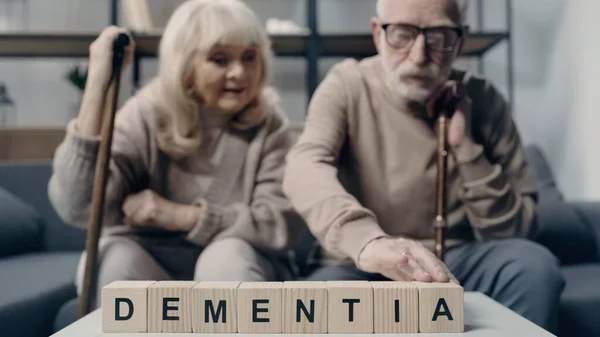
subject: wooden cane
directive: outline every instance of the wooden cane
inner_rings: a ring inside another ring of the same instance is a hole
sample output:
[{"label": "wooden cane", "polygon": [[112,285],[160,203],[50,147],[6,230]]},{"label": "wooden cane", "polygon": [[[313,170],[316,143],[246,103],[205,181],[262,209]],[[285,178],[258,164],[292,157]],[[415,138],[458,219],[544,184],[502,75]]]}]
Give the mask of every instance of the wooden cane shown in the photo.
[{"label": "wooden cane", "polygon": [[447,114],[443,111],[437,118],[437,179],[436,204],[436,210],[435,225],[434,225],[436,232],[436,255],[441,262],[444,258],[445,242],[445,230],[447,226],[446,215],[446,186],[447,164],[447,158],[448,154],[447,147],[447,132],[449,121]]},{"label": "wooden cane", "polygon": [[90,294],[95,288],[97,273],[97,260],[98,244],[101,230],[108,170],[110,159],[110,151],[112,144],[114,122],[118,100],[120,84],[121,70],[125,55],[125,48],[130,42],[129,38],[127,34],[122,33],[117,36],[113,43],[113,49],[112,72],[110,80],[105,92],[105,97],[112,95],[111,105],[103,117],[100,142],[95,171],[95,178],[93,188],[91,211],[88,227],[86,246],[86,258],[85,271],[79,309],[79,318],[81,318],[90,312]]},{"label": "wooden cane", "polygon": [[434,111],[430,112],[436,116],[437,158],[436,207],[436,216],[434,220],[435,238],[435,249],[438,259],[444,261],[445,245],[445,232],[447,228],[447,197],[446,193],[447,175],[448,143],[448,129],[451,118],[457,106],[464,94],[464,88],[455,82],[451,86],[446,89],[438,101],[434,106]]}]

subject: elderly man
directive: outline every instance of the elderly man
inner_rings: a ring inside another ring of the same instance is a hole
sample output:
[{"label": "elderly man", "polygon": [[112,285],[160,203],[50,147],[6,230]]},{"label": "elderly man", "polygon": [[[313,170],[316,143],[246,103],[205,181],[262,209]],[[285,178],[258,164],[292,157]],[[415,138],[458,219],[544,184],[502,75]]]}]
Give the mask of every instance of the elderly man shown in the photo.
[{"label": "elderly man", "polygon": [[[451,68],[464,43],[468,28],[463,25],[464,3],[457,0],[378,0],[377,17],[372,19],[371,26],[378,55],[360,61],[346,60],[332,68],[313,96],[303,132],[287,158],[284,191],[304,218],[323,249],[322,266],[309,276],[308,280],[416,280],[428,282],[460,282],[466,291],[481,291],[542,327],[552,331],[563,282],[559,272],[557,259],[544,248],[528,240],[535,231],[535,211],[536,191],[532,174],[526,162],[519,134],[511,117],[508,104],[490,82]],[[453,82],[467,93],[452,113],[448,134],[449,150],[447,173],[447,249],[443,263],[433,255],[436,181],[436,138],[434,119],[429,108]]]}]

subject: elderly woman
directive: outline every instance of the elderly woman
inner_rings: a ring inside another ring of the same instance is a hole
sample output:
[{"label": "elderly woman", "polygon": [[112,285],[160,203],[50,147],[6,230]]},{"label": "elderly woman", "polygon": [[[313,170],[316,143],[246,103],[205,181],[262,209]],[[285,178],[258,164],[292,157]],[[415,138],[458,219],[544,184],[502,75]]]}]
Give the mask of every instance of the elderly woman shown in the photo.
[{"label": "elderly woman", "polygon": [[[273,89],[269,88],[270,47],[268,38],[256,16],[243,2],[236,0],[190,0],[178,7],[169,20],[160,44],[158,76],[121,107],[116,116],[103,222],[103,230],[98,253],[99,265],[97,289],[91,291],[93,305],[98,306],[97,296],[103,286],[115,280],[165,280],[174,279],[254,281],[284,280],[294,276],[287,249],[290,238],[297,237],[298,218],[282,193],[281,183],[284,158],[292,142],[288,129],[288,122],[277,103]],[[113,39],[123,30],[108,26],[91,46],[88,79],[80,112],[77,118],[68,124],[65,139],[56,151],[48,193],[57,212],[68,223],[85,228],[89,218],[93,180],[101,126],[105,89],[109,81]],[[81,289],[85,259],[82,255],[76,284]],[[129,48],[126,64],[131,60],[133,48]]]}]

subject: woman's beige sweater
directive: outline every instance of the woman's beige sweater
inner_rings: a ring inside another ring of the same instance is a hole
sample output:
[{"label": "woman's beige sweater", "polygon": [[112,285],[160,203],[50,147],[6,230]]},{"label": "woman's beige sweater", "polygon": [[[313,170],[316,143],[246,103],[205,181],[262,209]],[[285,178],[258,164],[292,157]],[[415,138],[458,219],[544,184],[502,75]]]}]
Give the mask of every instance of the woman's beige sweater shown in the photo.
[{"label": "woman's beige sweater", "polygon": [[[297,235],[300,223],[289,202],[283,195],[281,184],[285,156],[292,144],[287,118],[275,102],[267,104],[268,116],[261,125],[250,130],[240,131],[217,119],[205,123],[207,139],[196,155],[179,161],[172,160],[158,148],[156,134],[156,110],[140,95],[135,95],[121,108],[116,116],[103,219],[103,234],[138,233],[156,229],[145,229],[123,225],[122,205],[126,196],[149,188],[168,200],[180,203],[202,205],[202,215],[191,232],[186,234],[188,240],[202,246],[217,238],[230,237],[243,238],[253,244],[273,249],[284,249]],[[49,197],[57,212],[66,223],[85,228],[89,221],[95,168],[100,138],[88,138],[78,134],[73,120],[68,126],[65,138],[56,151],[53,163],[53,173],[48,186]]]}]

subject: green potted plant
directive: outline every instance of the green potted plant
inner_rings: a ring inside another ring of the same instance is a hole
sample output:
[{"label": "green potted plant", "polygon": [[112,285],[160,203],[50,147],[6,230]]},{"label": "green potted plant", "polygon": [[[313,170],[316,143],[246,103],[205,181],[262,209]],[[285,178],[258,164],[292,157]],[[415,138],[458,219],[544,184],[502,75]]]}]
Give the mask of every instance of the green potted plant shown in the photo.
[{"label": "green potted plant", "polygon": [[70,68],[66,75],[67,81],[76,88],[77,88],[79,92],[78,99],[76,103],[71,104],[70,111],[70,118],[76,117],[79,111],[81,103],[83,92],[84,91],[87,77],[87,68],[82,67],[78,66],[73,66],[75,67]]},{"label": "green potted plant", "polygon": [[87,69],[83,69],[78,66],[74,66],[68,71],[67,76],[67,80],[73,85],[77,88],[80,89],[81,93],[82,93],[85,87],[86,80],[87,76]]}]

